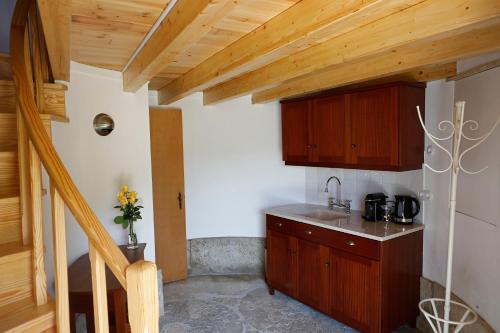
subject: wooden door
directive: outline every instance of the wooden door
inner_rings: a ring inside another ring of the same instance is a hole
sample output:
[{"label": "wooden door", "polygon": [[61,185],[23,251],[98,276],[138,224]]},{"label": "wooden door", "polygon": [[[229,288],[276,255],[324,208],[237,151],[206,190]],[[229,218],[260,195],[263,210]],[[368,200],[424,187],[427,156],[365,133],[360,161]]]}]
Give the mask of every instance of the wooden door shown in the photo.
[{"label": "wooden door", "polygon": [[309,305],[321,311],[325,312],[329,312],[330,278],[330,248],[319,244],[300,239],[299,238],[298,243],[298,272],[297,295],[298,299],[304,303]]},{"label": "wooden door", "polygon": [[346,108],[346,95],[342,94],[338,95],[313,99],[310,115],[311,125],[312,143],[313,147],[312,152],[312,161],[321,164],[332,164],[339,166],[346,164],[350,161],[350,129],[347,125]]},{"label": "wooden door", "polygon": [[182,127],[182,113],[180,109],[150,108],[150,130],[154,217],[156,264],[162,269],[164,282],[170,282],[187,278],[187,257],[184,190],[183,142]]},{"label": "wooden door", "polygon": [[308,162],[311,148],[310,140],[309,121],[309,110],[310,102],[307,100],[301,101],[286,102],[282,104],[282,128],[283,160],[287,162],[300,163]]},{"label": "wooden door", "polygon": [[337,319],[363,332],[378,332],[380,312],[380,299],[379,262],[341,251],[332,250],[331,261],[333,265],[331,277],[331,311],[333,316]]},{"label": "wooden door", "polygon": [[272,287],[290,295],[296,297],[297,283],[297,238],[267,229],[267,276],[268,284]]},{"label": "wooden door", "polygon": [[385,167],[392,168],[397,168],[399,159],[398,151],[399,147],[398,136],[399,121],[398,118],[398,92],[397,87],[389,87],[353,93],[349,95],[350,101],[349,105],[351,129],[352,163],[364,168],[380,168]]}]

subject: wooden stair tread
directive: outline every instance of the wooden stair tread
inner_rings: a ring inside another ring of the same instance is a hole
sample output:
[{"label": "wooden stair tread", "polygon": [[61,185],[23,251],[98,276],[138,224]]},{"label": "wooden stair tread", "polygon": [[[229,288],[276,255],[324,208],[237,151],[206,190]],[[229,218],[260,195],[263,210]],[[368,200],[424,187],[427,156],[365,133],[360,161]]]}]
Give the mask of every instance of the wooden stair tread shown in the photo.
[{"label": "wooden stair tread", "polygon": [[0,143],[0,152],[17,152],[18,148],[16,143],[10,143],[8,144]]},{"label": "wooden stair tread", "polygon": [[19,196],[19,175],[18,164],[17,151],[9,151],[5,152],[0,152],[0,197],[15,196]]},{"label": "wooden stair tread", "polygon": [[[65,93],[67,90],[67,86],[60,83],[44,83],[43,87],[45,104],[43,112],[55,121],[68,122],[65,112]],[[12,80],[0,80],[0,113],[5,113],[16,114],[16,102],[15,85]]]},{"label": "wooden stair tread", "polygon": [[0,157],[14,156],[17,155],[17,151],[6,151],[4,152],[0,151]]},{"label": "wooden stair tread", "polygon": [[4,318],[12,314],[17,312],[34,306],[33,298],[31,297],[27,297],[13,303],[3,306],[0,307],[0,321]]},{"label": "wooden stair tread", "polygon": [[32,296],[32,269],[31,254],[32,252],[31,247],[22,245],[21,241],[0,244],[0,276],[2,277],[0,280],[0,307],[3,306],[14,303],[24,298]]},{"label": "wooden stair tread", "polygon": [[0,112],[5,113],[15,113],[16,109],[15,100],[16,100],[15,91],[15,86],[13,80],[0,80]]},{"label": "wooden stair tread", "polygon": [[31,254],[31,247],[23,245],[21,242],[10,242],[8,243],[0,244],[0,265],[6,263],[10,261],[18,260],[22,258],[29,257]]},{"label": "wooden stair tread", "polygon": [[10,55],[6,53],[0,53],[0,79],[4,80],[7,79],[12,79],[12,73],[10,59]]},{"label": "wooden stair tread", "polygon": [[[9,333],[31,332],[35,333],[39,333],[55,326],[55,306],[53,301],[41,306],[35,306],[31,301],[31,305],[26,298],[0,308],[0,332]],[[10,307],[18,309],[13,316],[10,310],[5,308],[12,308]]]},{"label": "wooden stair tread", "polygon": [[0,244],[5,243],[18,242],[22,240],[21,225],[21,216],[20,197],[16,196],[11,197],[6,197],[0,198]]},{"label": "wooden stair tread", "polygon": [[[12,147],[16,147],[17,150],[17,119],[16,114],[12,113],[0,113],[0,151],[7,150],[13,150]],[[8,149],[4,149],[5,146]]]}]

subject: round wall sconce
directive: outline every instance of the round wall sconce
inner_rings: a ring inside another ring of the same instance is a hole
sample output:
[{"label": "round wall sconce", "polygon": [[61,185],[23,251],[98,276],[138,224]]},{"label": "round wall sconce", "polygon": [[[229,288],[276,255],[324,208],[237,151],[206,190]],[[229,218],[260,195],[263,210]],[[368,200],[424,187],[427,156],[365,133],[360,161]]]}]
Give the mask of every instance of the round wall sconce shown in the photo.
[{"label": "round wall sconce", "polygon": [[99,113],[101,114],[96,115],[93,122],[94,129],[97,134],[101,136],[106,136],[110,134],[114,129],[114,122],[110,115],[103,113]]}]

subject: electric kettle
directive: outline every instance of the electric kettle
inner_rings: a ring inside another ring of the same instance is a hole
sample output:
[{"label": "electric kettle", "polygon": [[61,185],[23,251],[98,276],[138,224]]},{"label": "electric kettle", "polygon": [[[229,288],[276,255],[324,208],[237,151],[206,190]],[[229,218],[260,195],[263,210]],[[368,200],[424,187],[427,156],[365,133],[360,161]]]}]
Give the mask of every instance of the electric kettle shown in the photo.
[{"label": "electric kettle", "polygon": [[410,196],[404,195],[395,195],[395,203],[394,222],[402,224],[409,224],[413,223],[413,218],[419,213],[420,209],[420,205],[419,201],[415,198]]}]

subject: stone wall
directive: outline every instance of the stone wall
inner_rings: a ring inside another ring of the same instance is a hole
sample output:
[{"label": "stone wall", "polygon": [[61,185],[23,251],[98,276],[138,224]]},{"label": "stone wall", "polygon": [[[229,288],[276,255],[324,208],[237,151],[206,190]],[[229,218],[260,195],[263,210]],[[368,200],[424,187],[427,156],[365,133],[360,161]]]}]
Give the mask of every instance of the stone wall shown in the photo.
[{"label": "stone wall", "polygon": [[255,237],[217,237],[213,238],[200,238],[188,240],[188,267],[190,276],[209,275],[234,275],[238,274],[253,275],[263,275],[264,271],[264,256],[265,238]]}]

